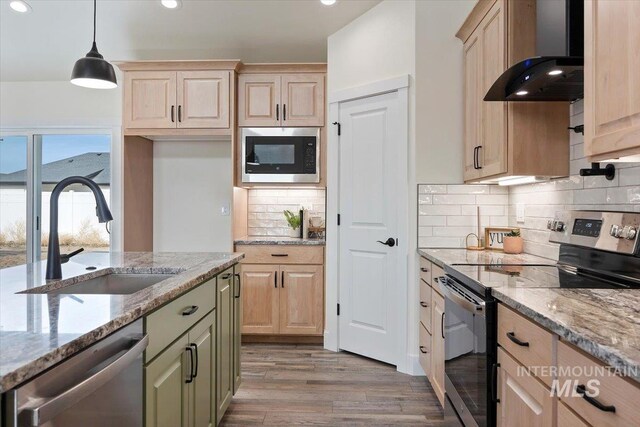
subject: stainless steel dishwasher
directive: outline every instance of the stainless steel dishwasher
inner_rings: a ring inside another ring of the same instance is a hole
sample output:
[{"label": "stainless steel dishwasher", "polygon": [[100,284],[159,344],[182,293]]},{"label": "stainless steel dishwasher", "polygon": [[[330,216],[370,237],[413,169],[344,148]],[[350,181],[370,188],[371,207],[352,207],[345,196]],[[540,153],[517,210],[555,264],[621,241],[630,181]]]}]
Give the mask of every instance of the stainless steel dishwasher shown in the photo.
[{"label": "stainless steel dishwasher", "polygon": [[11,427],[72,427],[82,426],[103,427],[138,427],[143,425],[143,366],[142,355],[148,344],[148,337],[142,335],[142,319],[121,329],[28,382],[7,393],[5,402],[6,426]]}]

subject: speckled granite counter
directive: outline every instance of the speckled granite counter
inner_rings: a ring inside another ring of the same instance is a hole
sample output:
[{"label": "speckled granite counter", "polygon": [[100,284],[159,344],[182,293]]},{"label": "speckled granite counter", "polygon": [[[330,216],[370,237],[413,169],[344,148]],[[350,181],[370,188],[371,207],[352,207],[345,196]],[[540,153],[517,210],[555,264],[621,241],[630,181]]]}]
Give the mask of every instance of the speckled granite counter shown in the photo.
[{"label": "speckled granite counter", "polygon": [[550,260],[526,254],[510,255],[493,252],[479,252],[460,249],[423,249],[418,253],[441,266],[448,265],[469,278],[492,288],[492,293],[497,299],[555,333],[559,336],[609,365],[619,369],[640,383],[640,289],[621,290],[617,289],[562,289],[557,287],[557,269],[531,267],[508,267],[497,273],[495,268],[455,265],[464,263],[473,264],[487,262],[505,265],[521,263],[533,265],[554,264]]},{"label": "speckled granite counter", "polygon": [[[8,390],[83,349],[125,325],[139,318],[240,261],[244,255],[231,253],[86,253],[74,257],[72,261],[63,265],[63,280],[45,282],[45,262],[14,267],[0,270],[0,392]],[[172,276],[138,292],[126,295],[87,294],[70,296],[62,294],[19,293],[43,286],[47,289],[55,289],[109,273],[164,273]],[[88,266],[97,267],[95,271],[86,271]]]},{"label": "speckled granite counter", "polygon": [[272,236],[249,236],[234,240],[235,245],[294,245],[317,246],[325,246],[325,239],[305,239],[288,237]]}]

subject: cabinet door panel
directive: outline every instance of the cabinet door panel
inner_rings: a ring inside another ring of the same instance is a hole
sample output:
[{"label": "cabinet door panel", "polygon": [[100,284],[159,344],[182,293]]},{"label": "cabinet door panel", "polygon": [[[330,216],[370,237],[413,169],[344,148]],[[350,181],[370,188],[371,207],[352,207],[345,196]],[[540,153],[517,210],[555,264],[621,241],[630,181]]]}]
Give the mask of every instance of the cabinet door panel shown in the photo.
[{"label": "cabinet door panel", "polygon": [[194,345],[197,349],[197,374],[191,384],[189,396],[191,425],[194,427],[208,427],[216,425],[215,378],[215,363],[216,359],[215,350],[215,342],[216,326],[215,311],[209,313],[206,317],[192,328],[189,333],[189,345]]},{"label": "cabinet door panel", "polygon": [[504,427],[518,426],[523,427],[544,427],[553,425],[554,401],[549,390],[536,379],[522,369],[518,370],[519,364],[499,347],[498,352],[498,362],[500,366],[498,373],[498,391],[499,401],[497,405],[497,427]]},{"label": "cabinet door panel", "polygon": [[479,170],[480,177],[486,177],[507,172],[507,102],[484,102],[483,98],[489,89],[506,68],[505,25],[505,12],[502,8],[503,3],[498,1],[491,9],[478,28],[481,45],[481,73],[480,92],[478,98],[480,105],[480,124],[481,134],[480,165],[483,169]]},{"label": "cabinet door panel", "polygon": [[229,98],[230,84],[228,71],[183,71],[177,73],[177,96],[179,112],[178,117],[178,128],[229,128]]},{"label": "cabinet door panel", "polygon": [[257,74],[243,74],[238,77],[238,125],[246,127],[257,126],[280,126],[280,123],[282,111],[279,111],[280,98],[281,94],[281,79],[279,75]]},{"label": "cabinet door panel", "polygon": [[176,72],[158,71],[137,71],[125,73],[124,124],[125,128],[176,128],[175,115],[172,116],[172,108],[175,114],[176,102]]},{"label": "cabinet door panel", "polygon": [[186,334],[169,347],[156,359],[145,368],[145,426],[150,427],[188,427],[188,394],[186,380],[190,368],[185,357],[185,349],[188,343]]},{"label": "cabinet door panel", "polygon": [[276,334],[279,330],[279,294],[278,290],[279,282],[279,266],[275,265],[265,265],[243,264],[241,268],[242,292],[242,333],[251,334]]},{"label": "cabinet door panel", "polygon": [[445,373],[444,369],[445,357],[444,339],[443,335],[444,327],[444,298],[436,292],[432,292],[432,327],[433,325],[431,356],[431,376],[430,380],[433,388],[441,404],[444,405],[444,396],[445,388],[444,381]]},{"label": "cabinet door panel", "polygon": [[279,267],[281,271],[280,306],[280,333],[288,334],[320,335],[323,331],[323,266],[283,265]]},{"label": "cabinet door panel", "polygon": [[241,381],[241,330],[242,308],[242,286],[240,273],[240,269],[237,265],[234,269],[234,299],[233,320],[234,334],[233,332],[234,348],[233,366],[234,376],[234,395],[238,391]]},{"label": "cabinet door panel", "polygon": [[481,48],[478,34],[473,34],[464,46],[464,153],[465,157],[464,170],[464,179],[469,180],[477,178],[479,173],[475,166],[476,147],[481,145],[480,136],[480,112],[482,95],[480,89],[480,80]]},{"label": "cabinet door panel", "polygon": [[219,422],[222,418],[231,401],[233,394],[233,318],[233,269],[229,269],[219,275],[217,281],[217,302],[216,306],[217,318],[217,401],[217,417]]},{"label": "cabinet door panel", "polygon": [[282,126],[324,126],[324,75],[320,74],[292,74],[292,75],[282,75]]},{"label": "cabinet door panel", "polygon": [[640,2],[634,1],[587,0],[585,4],[585,95],[584,99],[585,127],[585,155],[594,156],[626,150],[623,155],[640,155],[640,71],[640,32],[637,27],[640,16]]}]

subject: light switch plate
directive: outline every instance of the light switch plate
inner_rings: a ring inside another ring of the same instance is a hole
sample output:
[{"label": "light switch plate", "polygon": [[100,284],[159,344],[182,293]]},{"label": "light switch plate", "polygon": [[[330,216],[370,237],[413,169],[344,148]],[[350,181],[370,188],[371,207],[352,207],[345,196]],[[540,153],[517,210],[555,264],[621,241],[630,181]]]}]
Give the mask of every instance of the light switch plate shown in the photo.
[{"label": "light switch plate", "polygon": [[516,206],[516,221],[519,223],[524,223],[525,221],[525,207],[524,203],[518,203]]},{"label": "light switch plate", "polygon": [[222,216],[229,216],[230,214],[230,208],[229,204],[224,204],[226,205],[221,206],[220,211]]}]

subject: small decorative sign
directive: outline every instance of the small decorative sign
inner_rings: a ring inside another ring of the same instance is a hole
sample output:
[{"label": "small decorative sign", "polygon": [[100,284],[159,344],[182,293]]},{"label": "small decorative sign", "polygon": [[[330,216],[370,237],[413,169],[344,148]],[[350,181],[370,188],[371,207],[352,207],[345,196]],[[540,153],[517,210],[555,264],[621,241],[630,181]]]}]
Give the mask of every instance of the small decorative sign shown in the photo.
[{"label": "small decorative sign", "polygon": [[514,230],[520,230],[517,228],[508,228],[486,227],[485,230],[485,249],[490,250],[503,251],[504,236]]}]

